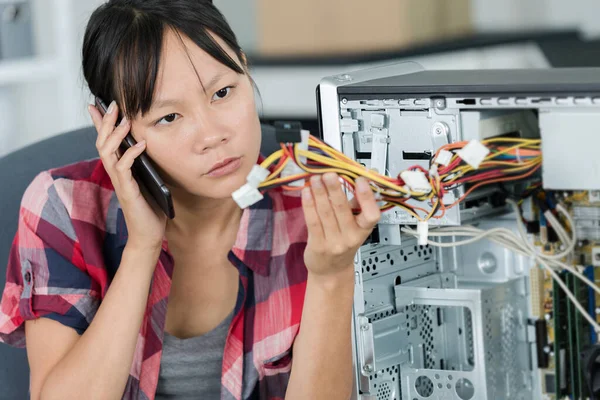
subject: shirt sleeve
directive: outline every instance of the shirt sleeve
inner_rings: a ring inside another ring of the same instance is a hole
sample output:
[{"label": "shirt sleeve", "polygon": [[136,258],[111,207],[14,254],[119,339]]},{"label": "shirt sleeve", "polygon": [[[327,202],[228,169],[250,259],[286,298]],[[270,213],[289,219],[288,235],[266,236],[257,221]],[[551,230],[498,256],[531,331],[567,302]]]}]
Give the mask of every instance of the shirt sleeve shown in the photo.
[{"label": "shirt sleeve", "polygon": [[0,303],[0,341],[16,347],[25,347],[24,321],[42,317],[49,318],[74,329],[81,335],[87,328],[99,306],[100,294],[92,288],[97,287],[87,270],[69,211],[69,205],[72,201],[66,184],[57,189],[56,183],[49,172],[43,172],[34,179],[25,192],[20,206],[18,228],[10,251],[6,275],[6,283]]}]

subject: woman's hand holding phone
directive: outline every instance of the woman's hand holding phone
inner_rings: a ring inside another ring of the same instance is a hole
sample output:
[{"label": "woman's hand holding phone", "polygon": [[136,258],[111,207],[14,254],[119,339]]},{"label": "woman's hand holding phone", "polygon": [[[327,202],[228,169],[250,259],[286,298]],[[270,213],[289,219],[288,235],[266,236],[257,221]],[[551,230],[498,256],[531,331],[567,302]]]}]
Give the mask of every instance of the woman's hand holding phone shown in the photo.
[{"label": "woman's hand holding phone", "polygon": [[135,146],[129,148],[119,157],[118,152],[120,145],[131,128],[131,124],[126,118],[122,119],[120,124],[115,127],[119,114],[117,105],[113,101],[104,117],[96,107],[90,105],[88,110],[98,134],[96,145],[101,160],[112,182],[123,211],[128,231],[128,245],[142,249],[160,249],[165,231],[167,220],[166,215],[156,206],[148,202],[143,195],[138,184],[134,178],[131,170],[134,160],[145,151],[145,141],[141,141]]}]

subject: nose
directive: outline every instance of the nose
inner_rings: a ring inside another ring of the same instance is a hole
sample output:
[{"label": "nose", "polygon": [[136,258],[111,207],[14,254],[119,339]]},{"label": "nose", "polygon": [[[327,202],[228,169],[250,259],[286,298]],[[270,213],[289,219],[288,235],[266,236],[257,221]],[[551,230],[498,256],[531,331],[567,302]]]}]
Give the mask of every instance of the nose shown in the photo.
[{"label": "nose", "polygon": [[224,124],[222,124],[217,121],[208,121],[203,119],[202,123],[198,124],[196,131],[195,149],[201,153],[205,153],[229,142],[231,138],[231,134]]},{"label": "nose", "polygon": [[202,136],[200,144],[201,152],[206,152],[228,142],[230,138],[228,134],[225,133],[225,131],[217,129],[203,135]]}]

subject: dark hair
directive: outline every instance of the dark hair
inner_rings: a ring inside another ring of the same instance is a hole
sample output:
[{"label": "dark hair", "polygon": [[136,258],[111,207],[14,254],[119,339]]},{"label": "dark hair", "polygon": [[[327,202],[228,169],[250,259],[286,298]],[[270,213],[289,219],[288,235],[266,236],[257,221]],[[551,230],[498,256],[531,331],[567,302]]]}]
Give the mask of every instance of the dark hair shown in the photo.
[{"label": "dark hair", "polygon": [[209,32],[217,35],[233,50],[239,59],[243,60],[242,51],[233,32],[225,18],[210,0],[110,0],[93,12],[88,23],[83,41],[82,56],[83,73],[92,94],[108,102],[115,100],[125,111],[128,118],[132,118],[140,112],[144,115],[151,107],[163,44],[164,32],[171,28],[181,40],[181,35],[187,36],[199,47],[221,63],[240,74],[245,74],[246,70],[236,63],[214,39]]}]

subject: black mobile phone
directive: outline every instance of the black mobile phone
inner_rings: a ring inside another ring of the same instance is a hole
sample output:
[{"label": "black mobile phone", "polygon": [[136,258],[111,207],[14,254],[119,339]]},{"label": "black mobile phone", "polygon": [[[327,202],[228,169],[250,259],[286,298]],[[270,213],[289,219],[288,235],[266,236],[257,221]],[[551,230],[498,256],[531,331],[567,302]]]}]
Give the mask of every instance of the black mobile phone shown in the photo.
[{"label": "black mobile phone", "polygon": [[[145,191],[151,195],[153,199],[166,215],[168,218],[173,219],[175,215],[174,210],[171,193],[158,174],[149,157],[144,152],[135,159],[132,168],[132,173],[137,182]],[[131,134],[132,133],[128,133],[121,145],[120,149],[122,153],[137,143]],[[95,101],[96,106],[103,117],[107,111],[107,104],[96,96]],[[118,125],[123,116],[119,113],[117,124]]]}]

